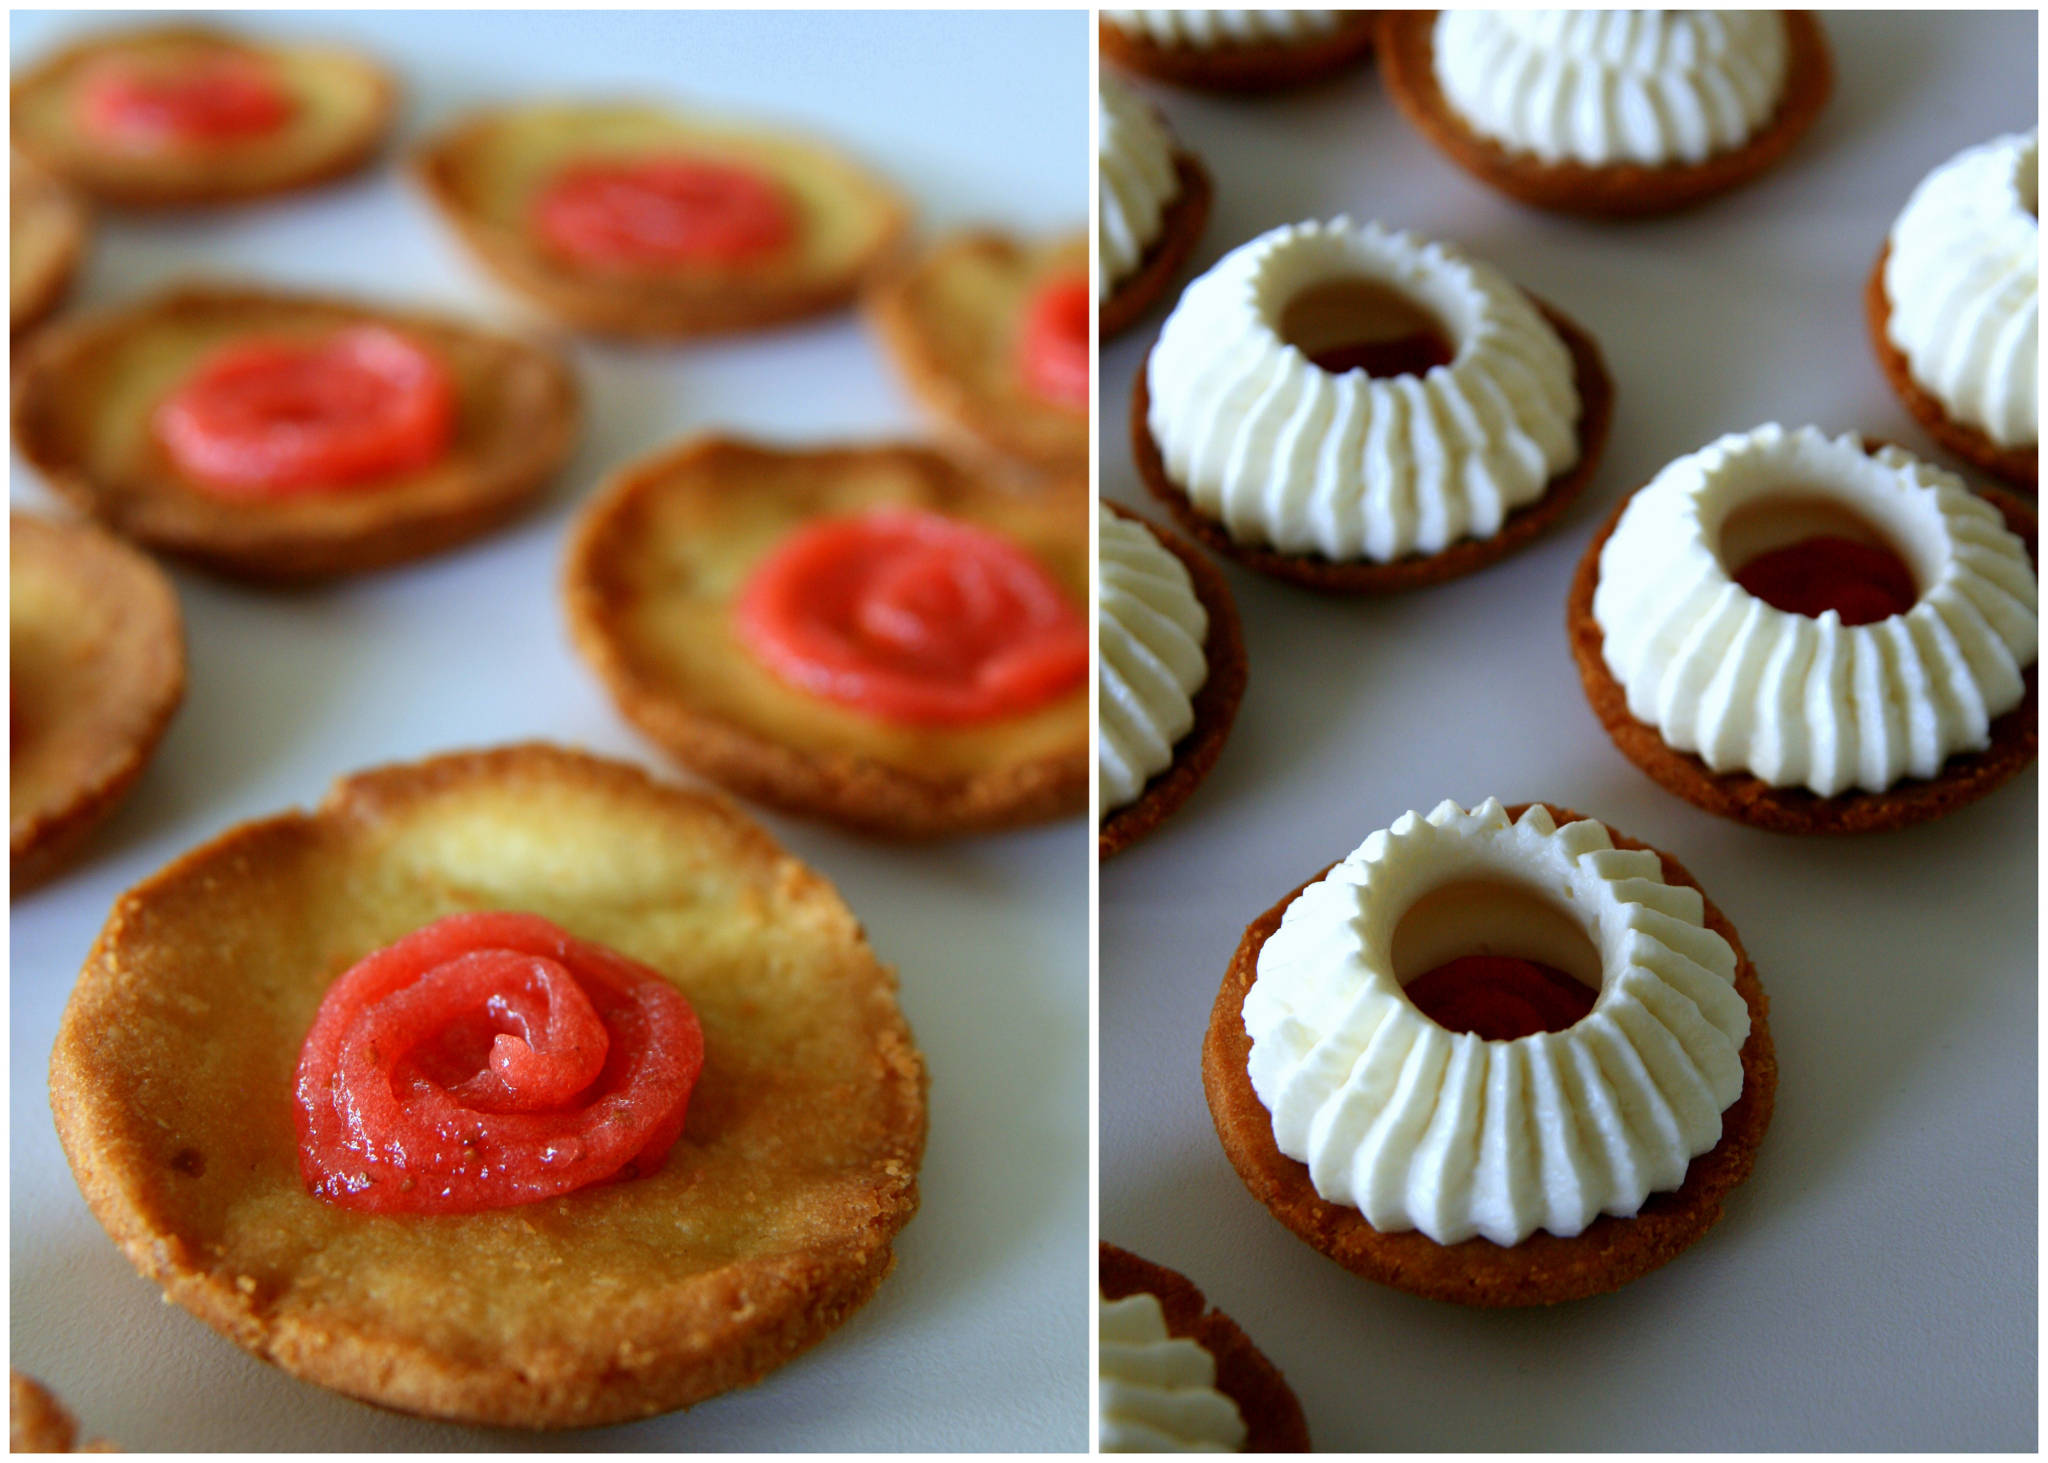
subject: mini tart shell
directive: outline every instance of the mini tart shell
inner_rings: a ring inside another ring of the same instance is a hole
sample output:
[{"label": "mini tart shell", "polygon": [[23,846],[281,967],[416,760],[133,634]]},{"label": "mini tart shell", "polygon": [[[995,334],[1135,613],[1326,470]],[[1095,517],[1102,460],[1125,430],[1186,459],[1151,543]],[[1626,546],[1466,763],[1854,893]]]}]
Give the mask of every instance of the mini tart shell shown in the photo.
[{"label": "mini tart shell", "polygon": [[1174,747],[1174,761],[1148,781],[1137,800],[1111,812],[1098,827],[1098,859],[1105,860],[1136,842],[1185,801],[1213,767],[1230,732],[1247,680],[1247,663],[1241,625],[1227,580],[1204,556],[1173,533],[1156,526],[1116,504],[1105,503],[1116,515],[1143,523],[1157,542],[1188,569],[1195,597],[1207,613],[1208,627],[1203,647],[1209,673],[1192,698],[1194,723]]},{"label": "mini tart shell", "polygon": [[[1203,1044],[1202,1073],[1211,1114],[1226,1153],[1250,1192],[1300,1238],[1347,1269],[1383,1284],[1429,1298],[1488,1308],[1548,1305],[1612,1291],[1677,1257],[1720,1219],[1724,1198],[1750,1171],[1773,1110],[1778,1068],[1768,1022],[1768,1000],[1731,922],[1705,894],[1705,924],[1729,943],[1738,961],[1734,987],[1748,1005],[1751,1027],[1740,1053],[1744,1080],[1740,1097],[1722,1113],[1723,1134],[1717,1146],[1691,1160],[1680,1189],[1652,1194],[1633,1218],[1599,1215],[1576,1237],[1564,1238],[1542,1231],[1509,1248],[1480,1237],[1444,1246],[1418,1231],[1381,1233],[1356,1209],[1320,1198],[1304,1165],[1279,1153],[1270,1118],[1246,1072],[1251,1046],[1243,1024],[1242,1003],[1254,980],[1259,952],[1311,878],[1249,925],[1224,978]],[[1670,856],[1657,851],[1665,883],[1700,888],[1696,880]],[[1546,804],[1559,827],[1584,816]],[[1616,849],[1649,848],[1610,829]],[[1516,820],[1530,804],[1506,810]]]},{"label": "mini tart shell", "polygon": [[[349,50],[264,42],[205,27],[167,26],[102,33],[59,51],[13,82],[11,102],[12,144],[93,199],[120,208],[147,209],[235,203],[322,184],[360,170],[379,150],[395,119],[398,93],[386,71]],[[252,140],[184,151],[125,153],[111,150],[79,132],[70,115],[74,82],[85,69],[106,57],[132,51],[169,50],[184,46],[239,52],[279,68],[300,110],[273,133]]]},{"label": "mini tart shell", "polygon": [[1175,151],[1174,158],[1179,191],[1163,212],[1159,235],[1141,260],[1138,269],[1124,280],[1098,308],[1098,335],[1105,341],[1127,330],[1162,297],[1187,263],[1206,225],[1213,196],[1211,179],[1203,163],[1190,153]]},{"label": "mini tart shell", "polygon": [[10,302],[11,334],[17,335],[41,322],[61,304],[70,289],[87,240],[90,222],[86,208],[73,191],[17,150],[10,158]]},{"label": "mini tart shell", "polygon": [[1081,237],[1037,244],[979,230],[946,237],[878,279],[866,298],[866,312],[883,347],[915,398],[973,445],[1042,470],[1085,471],[1089,446],[1089,413],[1042,400],[1025,382],[1018,364],[1022,322],[1034,291],[1058,275],[1088,278],[1088,245]]},{"label": "mini tart shell", "polygon": [[1228,1314],[1207,1305],[1203,1292],[1184,1276],[1103,1241],[1099,1246],[1098,1287],[1102,1299],[1117,1300],[1143,1292],[1159,1298],[1169,1336],[1194,1340],[1216,1360],[1216,1389],[1235,1401],[1248,1430],[1242,1453],[1311,1452],[1307,1423],[1299,1401],[1282,1374]]},{"label": "mini tart shell", "polygon": [[1170,477],[1149,428],[1149,355],[1134,384],[1130,423],[1135,466],[1144,485],[1171,513],[1181,528],[1209,549],[1258,572],[1324,592],[1370,594],[1399,592],[1444,582],[1484,568],[1523,547],[1556,524],[1579,497],[1598,467],[1612,420],[1614,387],[1597,344],[1580,326],[1534,296],[1528,296],[1570,351],[1581,409],[1578,427],[1579,461],[1550,481],[1541,497],[1511,512],[1497,532],[1483,539],[1465,538],[1433,554],[1407,556],[1387,563],[1333,561],[1318,554],[1286,554],[1265,546],[1239,544],[1222,524],[1202,513]]},{"label": "mini tart shell", "polygon": [[[1746,771],[1713,773],[1698,756],[1668,746],[1656,727],[1637,721],[1628,709],[1626,691],[1608,668],[1602,652],[1603,634],[1593,612],[1602,551],[1633,494],[1617,505],[1582,556],[1572,581],[1566,612],[1567,632],[1588,702],[1618,749],[1662,787],[1706,811],[1774,832],[1800,834],[1868,833],[1906,827],[1942,816],[1993,791],[2035,761],[2038,748],[2038,665],[2024,671],[2025,697],[2019,705],[1991,722],[1991,743],[1984,751],[1953,755],[1934,779],[1907,778],[1879,794],[1858,790],[1824,798],[1803,787],[1774,787]],[[1974,489],[2001,512],[2009,529],[2025,541],[2030,559],[2037,561],[2037,519],[2032,507],[2009,492],[1987,487]]]},{"label": "mini tart shell", "polygon": [[[16,444],[50,486],[121,535],[227,575],[263,581],[298,581],[362,572],[436,553],[498,527],[528,506],[566,460],[579,435],[581,411],[576,383],[564,360],[534,345],[442,318],[373,308],[356,302],[196,284],[100,315],[60,324],[38,335],[16,363],[13,411]],[[437,462],[389,481],[259,500],[227,498],[189,482],[157,443],[147,421],[158,400],[215,347],[248,336],[318,337],[359,323],[387,325],[436,350],[458,382],[458,425],[448,452]]]},{"label": "mini tart shell", "polygon": [[147,557],[95,528],[14,513],[10,521],[10,697],[13,723],[10,762],[10,891],[18,896],[62,867],[138,781],[185,692],[186,664],[182,620],[175,592],[165,574]]},{"label": "mini tart shell", "polygon": [[[893,1267],[892,1238],[914,1212],[925,1129],[925,1070],[895,1000],[895,985],[836,892],[720,799],[658,784],[632,766],[529,744],[372,770],[340,781],[318,807],[239,826],[180,859],[119,899],[77,982],[52,1055],[51,1097],[58,1133],[90,1208],[139,1272],[237,1344],[299,1378],[402,1411],[449,1420],[539,1428],[604,1424],[671,1410],[757,1380],[843,1323]],[[653,966],[685,990],[705,1028],[707,1057],[679,1143],[654,1173],[512,1208],[448,1215],[372,1215],[328,1205],[307,1193],[299,1171],[292,1082],[303,1038],[331,981],[363,955],[444,914],[482,908],[523,908]]]},{"label": "mini tart shell", "polygon": [[1255,92],[1292,88],[1330,77],[1366,55],[1375,43],[1377,11],[1342,12],[1334,33],[1299,43],[1268,43],[1207,48],[1157,46],[1144,37],[1124,32],[1104,18],[1097,21],[1101,58],[1127,71],[1182,87],[1221,92]]},{"label": "mini tart shell", "polygon": [[1595,166],[1574,162],[1545,163],[1531,154],[1513,152],[1473,130],[1450,106],[1437,83],[1433,63],[1433,35],[1437,11],[1380,11],[1378,46],[1382,80],[1405,117],[1450,160],[1482,182],[1530,206],[1596,217],[1623,217],[1678,211],[1749,181],[1777,163],[1811,126],[1831,95],[1834,74],[1825,34],[1814,12],[1784,11],[1790,50],[1784,91],[1773,117],[1741,147],[1696,163],[1649,167],[1637,164]]},{"label": "mini tart shell", "polygon": [[[414,154],[413,171],[431,200],[484,267],[502,283],[575,329],[627,338],[670,339],[749,332],[843,308],[853,302],[866,279],[899,249],[910,215],[901,196],[849,160],[810,141],[763,130],[698,121],[646,106],[569,105],[492,111],[474,116],[437,135]],[[649,271],[592,269],[556,257],[534,236],[525,216],[533,191],[556,167],[583,156],[653,153],[677,147],[699,150],[761,170],[803,198],[805,205],[794,252],[744,266]]]},{"label": "mini tart shell", "polygon": [[1036,555],[1079,607],[1087,604],[1089,507],[1084,480],[1062,481],[1030,495],[1008,491],[927,448],[884,446],[781,450],[707,435],[625,468],[584,514],[572,537],[563,586],[573,643],[605,683],[623,716],[678,761],[747,798],[870,833],[916,838],[992,830],[1068,815],[1086,809],[1092,768],[1086,685],[1034,711],[972,727],[898,726],[790,687],[757,661],[733,630],[731,605],[755,566],[786,534],[817,517],[888,507],[934,511],[1010,535]]},{"label": "mini tart shell", "polygon": [[1886,380],[1917,422],[1942,446],[1979,469],[2031,494],[2038,491],[2039,443],[2001,449],[1978,427],[1951,419],[1942,403],[1914,381],[1907,357],[1890,341],[1888,331],[1891,308],[1883,277],[1890,249],[1888,243],[1880,251],[1865,287],[1866,317],[1875,355]]}]

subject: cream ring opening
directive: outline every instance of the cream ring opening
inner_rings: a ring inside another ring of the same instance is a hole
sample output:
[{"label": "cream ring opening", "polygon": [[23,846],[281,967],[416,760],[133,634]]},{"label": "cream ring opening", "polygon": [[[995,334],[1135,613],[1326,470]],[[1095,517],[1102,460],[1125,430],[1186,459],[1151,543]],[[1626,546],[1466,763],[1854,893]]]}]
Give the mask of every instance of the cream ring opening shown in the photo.
[{"label": "cream ring opening", "polygon": [[1281,309],[1277,329],[1281,339],[1298,350],[1320,369],[1333,375],[1361,369],[1374,378],[1424,374],[1453,360],[1457,351],[1449,332],[1434,312],[1405,291],[1366,276],[1340,276],[1315,283],[1290,298]]},{"label": "cream ring opening", "polygon": [[1908,612],[1924,593],[1928,582],[1916,574],[1907,554],[1864,516],[1827,497],[1798,491],[1752,501],[1730,512],[1720,526],[1715,555],[1732,580],[1755,597],[1779,610],[1815,619],[1832,609],[1847,626],[1875,623]]},{"label": "cream ring opening", "polygon": [[1447,1031],[1503,1041],[1570,1028],[1590,1012],[1603,985],[1603,962],[1596,944],[1580,923],[1547,896],[1520,883],[1491,879],[1466,879],[1439,885],[1415,900],[1397,921],[1388,948],[1393,975],[1420,1014]]}]

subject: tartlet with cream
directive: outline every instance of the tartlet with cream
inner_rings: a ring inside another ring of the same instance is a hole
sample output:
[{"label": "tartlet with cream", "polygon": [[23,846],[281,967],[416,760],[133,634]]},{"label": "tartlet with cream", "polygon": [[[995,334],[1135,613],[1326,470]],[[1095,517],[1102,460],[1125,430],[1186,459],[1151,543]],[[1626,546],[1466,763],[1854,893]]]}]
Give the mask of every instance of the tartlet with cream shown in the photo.
[{"label": "tartlet with cream", "polygon": [[1432,583],[1483,567],[1526,543],[1560,518],[1590,478],[1606,440],[1613,390],[1595,343],[1578,327],[1516,288],[1492,267],[1442,243],[1340,218],[1279,227],[1234,250],[1188,287],[1166,323],[1133,390],[1133,453],[1141,478],[1195,538],[1252,568],[1321,589],[1375,593]]},{"label": "tartlet with cream", "polygon": [[1468,811],[1447,800],[1427,816],[1409,812],[1249,926],[1217,996],[1203,1053],[1204,1084],[1222,1145],[1248,1188],[1291,1230],[1349,1270],[1418,1295],[1489,1307],[1547,1304],[1609,1291],[1671,1260],[1717,1221],[1729,1191],[1748,1174],[1772,1110],[1777,1075],[1764,994],[1732,926],[1676,861],[1578,815],[1538,804],[1512,810],[1491,799]]},{"label": "tartlet with cream", "polygon": [[1942,445],[1979,468],[2032,492],[2038,483],[2038,131],[2032,129],[1965,149],[1926,176],[1896,220],[1866,286],[1867,315],[1873,344],[1887,380],[1916,419]]},{"label": "tartlet with cream", "polygon": [[1778,162],[1814,122],[1832,90],[1832,68],[1824,33],[1810,11],[1387,11],[1381,17],[1378,45],[1383,79],[1405,116],[1454,162],[1486,184],[1537,207],[1598,216],[1648,214],[1686,207],[1750,180]]},{"label": "tartlet with cream", "polygon": [[1097,100],[1098,164],[1098,271],[1096,279],[1097,318],[1101,337],[1107,339],[1127,328],[1161,296],[1187,260],[1205,225],[1210,206],[1211,184],[1202,162],[1181,148],[1159,113],[1107,72],[1099,80]]},{"label": "tartlet with cream", "polygon": [[1100,811],[1098,854],[1105,859],[1136,841],[1183,802],[1214,764],[1233,722],[1246,680],[1245,648],[1228,582],[1200,553],[1173,536],[1106,502],[1099,504],[1097,785]]},{"label": "tartlet with cream", "polygon": [[1281,1374],[1228,1314],[1208,1306],[1203,1293],[1182,1275],[1105,1242],[1099,1246],[1098,1295],[1097,1439],[1101,1452],[1260,1452],[1309,1451],[1310,1443],[1301,1406]]},{"label": "tartlet with cream", "polygon": [[1368,53],[1374,42],[1376,12],[1335,10],[1155,10],[1109,9],[1101,11],[1098,29],[1102,59],[1120,67],[1171,84],[1212,91],[1267,91],[1307,84],[1339,72]]},{"label": "tartlet with cream", "polygon": [[2006,492],[1972,493],[1961,480],[1894,447],[1868,449],[1858,438],[1772,425],[1726,436],[1669,464],[1621,506],[1586,552],[1572,585],[1567,621],[1587,696],[1618,748],[1666,788],[1708,810],[1780,832],[1857,832],[1904,826],[1944,814],[1991,791],[2033,761],[2037,744],[2037,595],[2033,509]]}]

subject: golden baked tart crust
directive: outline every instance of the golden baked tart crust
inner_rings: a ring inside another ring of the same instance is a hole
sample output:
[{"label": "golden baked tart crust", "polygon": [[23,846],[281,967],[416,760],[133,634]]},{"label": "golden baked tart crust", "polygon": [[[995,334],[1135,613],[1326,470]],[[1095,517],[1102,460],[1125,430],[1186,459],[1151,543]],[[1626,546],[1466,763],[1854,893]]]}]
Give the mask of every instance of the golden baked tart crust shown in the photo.
[{"label": "golden baked tart crust", "polygon": [[1142,1292],[1158,1297],[1170,1337],[1194,1339],[1216,1360],[1216,1389],[1235,1402],[1248,1429],[1242,1452],[1254,1453],[1311,1451],[1304,1411],[1284,1376],[1228,1314],[1207,1304],[1204,1293],[1184,1276],[1105,1242],[1099,1245],[1098,1286],[1102,1299],[1116,1300]]},{"label": "golden baked tart crust", "polygon": [[877,719],[784,684],[742,644],[733,625],[733,601],[756,565],[790,533],[817,518],[892,507],[932,511],[1009,536],[1029,551],[1080,608],[1088,604],[1088,498],[1085,479],[1064,480],[1029,495],[1005,490],[928,448],[880,446],[781,451],[711,435],[693,440],[626,468],[584,514],[572,540],[563,584],[573,638],[628,720],[682,763],[749,798],[871,832],[918,837],[1002,828],[1085,809],[1092,757],[1086,684],[1034,710],[971,726],[911,726]]},{"label": "golden baked tart crust", "polygon": [[[121,207],[153,208],[237,202],[319,184],[355,171],[371,160],[389,130],[396,111],[396,89],[385,71],[355,53],[326,47],[262,41],[200,26],[171,25],[118,31],[92,36],[51,56],[14,81],[11,100],[12,142],[35,160],[94,199]],[[249,57],[269,69],[296,104],[293,113],[275,131],[250,140],[184,150],[132,152],[111,149],[80,130],[73,119],[81,77],[110,57],[172,58],[184,53],[224,53]]]},{"label": "golden baked tart crust", "polygon": [[95,528],[14,513],[10,520],[10,781],[11,893],[18,895],[58,870],[138,780],[184,694],[186,666],[181,615],[172,585],[147,557]]},{"label": "golden baked tart crust", "polygon": [[1404,116],[1456,165],[1479,180],[1524,203],[1541,208],[1598,217],[1645,215],[1684,209],[1747,182],[1777,163],[1812,126],[1832,92],[1832,64],[1824,31],[1813,11],[1784,11],[1790,48],[1784,92],[1771,119],[1742,146],[1694,164],[1593,166],[1574,162],[1545,163],[1530,154],[1514,153],[1471,129],[1444,98],[1434,71],[1433,42],[1437,11],[1380,11],[1378,53],[1383,83]]},{"label": "golden baked tart crust", "polygon": [[1281,89],[1306,84],[1333,75],[1369,53],[1375,42],[1377,11],[1344,11],[1333,34],[1297,43],[1269,43],[1206,48],[1161,46],[1117,28],[1106,19],[1097,21],[1102,58],[1124,69],[1171,84],[1204,90],[1250,92]]},{"label": "golden baked tart crust", "polygon": [[80,1447],[75,1419],[50,1391],[32,1378],[10,1367],[10,1401],[9,1405],[10,1451],[28,1453],[108,1452],[116,1450],[102,1440],[95,1440]]},{"label": "golden baked tart crust", "polygon": [[[2038,752],[2038,665],[2025,668],[2023,702],[1990,723],[1990,744],[1982,751],[1951,756],[1934,779],[1907,778],[1882,792],[1851,791],[1824,798],[1804,787],[1774,787],[1744,770],[1714,774],[1699,756],[1669,747],[1656,727],[1638,721],[1629,711],[1627,693],[1604,662],[1602,629],[1592,613],[1602,551],[1633,494],[1619,502],[1579,560],[1568,596],[1566,628],[1588,702],[1618,750],[1665,789],[1707,811],[1774,832],[1801,834],[1866,833],[1905,827],[1939,817],[1990,793],[2033,763]],[[2008,491],[1981,485],[1973,490],[1999,508],[2008,528],[2025,541],[2030,559],[2037,559],[2038,521],[2032,506]]]},{"label": "golden baked tart crust", "polygon": [[[751,331],[850,305],[868,276],[894,251],[908,225],[908,207],[897,193],[851,161],[805,138],[676,114],[651,105],[564,105],[499,110],[471,117],[430,140],[414,156],[414,171],[434,203],[492,275],[574,328],[629,337],[670,338]],[[659,272],[593,269],[556,257],[536,238],[528,213],[538,192],[563,166],[590,158],[621,159],[677,152],[762,173],[787,193],[798,212],[795,243],[768,258],[727,266],[704,265]]]},{"label": "golden baked tart crust", "polygon": [[1086,470],[1089,413],[1045,401],[1029,388],[1019,367],[1021,335],[1030,299],[1041,286],[1062,275],[1087,281],[1088,245],[1081,237],[1032,244],[988,231],[949,236],[878,280],[867,299],[868,312],[883,345],[915,396],[944,422],[984,448],[1046,469]]},{"label": "golden baked tart crust", "polygon": [[1542,301],[1529,297],[1568,348],[1572,360],[1574,386],[1580,398],[1579,461],[1551,480],[1542,496],[1509,514],[1498,531],[1485,538],[1465,538],[1433,554],[1408,556],[1382,564],[1363,560],[1336,562],[1317,554],[1287,554],[1265,546],[1238,543],[1221,523],[1202,513],[1170,477],[1149,428],[1148,368],[1141,366],[1134,385],[1130,421],[1135,466],[1144,485],[1171,512],[1179,526],[1211,550],[1256,571],[1314,589],[1342,593],[1392,593],[1432,585],[1482,569],[1520,549],[1555,525],[1577,500],[1598,467],[1612,420],[1614,388],[1596,341],[1578,325]]},{"label": "golden baked tart crust", "polygon": [[[1249,925],[1219,989],[1203,1047],[1201,1071],[1212,1118],[1226,1154],[1251,1193],[1297,1236],[1353,1273],[1410,1293],[1480,1307],[1547,1305],[1611,1291],[1674,1259],[1719,1220],[1727,1194],[1749,1174],[1773,1111],[1778,1074],[1765,994],[1732,924],[1703,892],[1706,925],[1729,943],[1737,959],[1735,988],[1748,1006],[1751,1030],[1741,1049],[1742,1094],[1722,1115],[1722,1136],[1716,1147],[1691,1160],[1680,1189],[1651,1195],[1634,1218],[1599,1215],[1575,1238],[1539,1231],[1511,1247],[1476,1238],[1444,1246],[1418,1231],[1378,1232],[1356,1208],[1321,1199],[1304,1165],[1280,1153],[1273,1137],[1272,1116],[1254,1090],[1247,1071],[1250,1048],[1241,1009],[1257,973],[1259,952],[1311,878]],[[1696,880],[1670,856],[1657,851],[1665,883],[1700,888]],[[1649,847],[1609,829],[1615,848],[1633,850]],[[1583,815],[1545,804],[1560,827]],[[1508,808],[1509,819],[1518,819],[1529,804]]]},{"label": "golden baked tart crust", "polygon": [[86,209],[72,191],[17,150],[10,157],[10,303],[11,333],[19,333],[40,322],[62,302],[73,279],[86,241],[89,225]]},{"label": "golden baked tart crust", "polygon": [[[14,427],[18,447],[52,487],[120,534],[223,573],[260,580],[291,581],[360,572],[438,552],[508,521],[536,497],[573,449],[581,423],[578,391],[566,362],[534,345],[437,317],[383,310],[354,302],[197,284],[134,305],[52,327],[32,341],[15,370]],[[382,482],[257,500],[227,497],[192,484],[175,468],[149,428],[154,405],[212,351],[246,337],[314,340],[360,324],[385,324],[434,350],[455,378],[459,401],[454,442],[438,461]]]},{"label": "golden baked tart crust", "polygon": [[[534,1427],[601,1424],[668,1411],[757,1380],[840,1325],[892,1268],[891,1239],[914,1212],[925,1129],[925,1072],[895,999],[895,984],[834,889],[720,799],[656,783],[633,766],[529,744],[373,770],[342,780],[316,809],[244,824],[180,859],[119,899],[79,978],[51,1059],[51,1096],[58,1132],[90,1208],[138,1269],[174,1300],[255,1354],[301,1378],[397,1409],[445,1419]],[[651,966],[685,992],[704,1028],[706,1056],[682,1137],[656,1172],[538,1202],[465,1214],[377,1216],[314,1199],[301,1178],[292,1089],[301,1046],[329,984],[361,957],[447,913],[490,909],[529,911]]]},{"label": "golden baked tart crust", "polygon": [[1913,379],[1911,367],[1903,352],[1890,340],[1888,330],[1891,309],[1884,279],[1889,250],[1888,242],[1880,251],[1865,286],[1866,319],[1876,357],[1887,382],[1918,423],[1944,447],[1974,466],[2032,494],[2038,490],[2039,448],[2036,442],[2002,449],[1981,428],[1951,419],[1943,405]]}]

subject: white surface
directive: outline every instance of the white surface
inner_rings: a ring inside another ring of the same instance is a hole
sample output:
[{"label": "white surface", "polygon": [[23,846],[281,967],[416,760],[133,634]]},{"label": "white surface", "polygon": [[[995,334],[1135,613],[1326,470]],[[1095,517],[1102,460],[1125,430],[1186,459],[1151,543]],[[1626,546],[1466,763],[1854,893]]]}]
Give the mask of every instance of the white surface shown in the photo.
[{"label": "white surface", "polygon": [[[916,436],[926,431],[856,320],[847,316],[735,343],[672,349],[576,346],[589,409],[588,439],[542,509],[507,532],[434,561],[311,592],[264,594],[176,569],[192,655],[188,698],[146,776],[77,869],[12,907],[12,1361],[50,1384],[90,1430],[130,1449],[1083,1449],[1087,1434],[1087,858],[1086,822],[912,850],[867,843],[792,818],[764,818],[786,845],[836,883],[902,981],[902,1002],[932,1072],[922,1211],[897,1242],[898,1269],[844,1329],[755,1388],[644,1424],[570,1435],[526,1435],[409,1421],[298,1382],[248,1357],[139,1280],[87,1212],[53,1135],[45,1088],[47,1057],[71,982],[114,897],[158,866],[238,821],[315,801],[337,774],[448,749],[542,736],[660,766],[569,649],[555,591],[567,523],[609,468],[690,432],[720,426],[787,440]],[[1024,230],[1079,229],[1086,219],[1088,25],[1082,14],[652,14],[282,16],[249,25],[349,39],[387,58],[407,87],[401,146],[469,105],[536,95],[646,93],[798,126],[839,142],[906,189],[928,231],[983,220]],[[195,270],[405,300],[512,324],[525,315],[481,278],[409,185],[390,167],[317,194],[206,217],[110,223],[94,242],[80,303],[110,305]],[[11,47],[18,67],[88,21],[16,14]],[[14,494],[37,499],[17,459]]]},{"label": "white surface", "polygon": [[[2034,122],[2037,18],[2031,14],[1830,14],[1838,92],[1817,126],[1775,173],[1688,216],[1628,225],[1584,223],[1523,210],[1457,171],[1402,122],[1369,68],[1296,96],[1234,101],[1147,87],[1215,178],[1216,202],[1198,266],[1269,226],[1346,211],[1457,240],[1581,321],[1601,342],[1618,387],[1614,434],[1588,496],[1547,540],[1476,577],[1394,599],[1345,602],[1228,569],[1245,620],[1250,686],[1231,740],[1206,784],[1149,838],[1104,867],[1101,881],[1102,1237],[1190,1275],[1288,1375],[1325,1450],[2034,1448],[2037,1380],[2037,773],[1931,827],[1844,842],[1779,838],[1712,817],[1663,792],[1616,752],[1585,705],[1563,630],[1563,599],[1577,557],[1610,507],[1673,455],[1770,418],[1882,434],[1943,461],[1885,387],[1864,334],[1861,287],[1891,220],[1923,173],[1963,146]],[[1247,1194],[1220,1149],[1203,1100],[1197,1058],[1211,1003],[1245,923],[1402,811],[1491,796],[1567,804],[1678,856],[1735,922],[1768,990],[1782,1075],[1775,1118],[1753,1175],[1693,1251],[1618,1293],[1542,1312],[1478,1312],[1411,1297],[1350,1276],[1293,1236]],[[1104,351],[1104,494],[1144,506],[1126,446],[1128,390],[1164,307]]]}]

